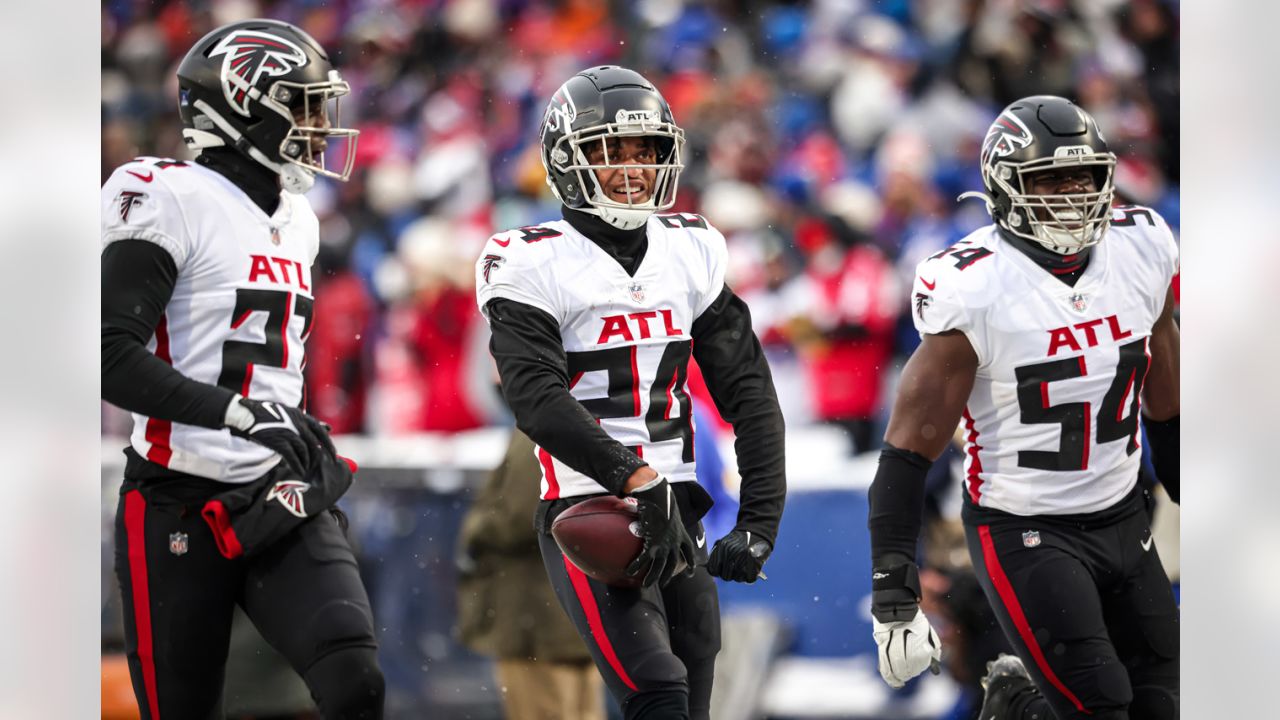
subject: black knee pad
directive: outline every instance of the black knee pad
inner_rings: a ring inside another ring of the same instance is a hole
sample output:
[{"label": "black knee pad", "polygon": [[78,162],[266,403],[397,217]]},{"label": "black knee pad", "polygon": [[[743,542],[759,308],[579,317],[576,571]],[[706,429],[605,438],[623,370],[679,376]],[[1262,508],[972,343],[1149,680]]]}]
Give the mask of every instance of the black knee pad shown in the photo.
[{"label": "black knee pad", "polygon": [[625,720],[689,720],[688,695],[686,690],[660,690],[633,694],[622,703]]},{"label": "black knee pad", "polygon": [[327,654],[331,648],[353,645],[376,645],[370,608],[366,605],[346,600],[334,600],[320,607],[312,616],[307,624],[308,637],[315,639],[315,656]]},{"label": "black knee pad", "polygon": [[1094,708],[1124,708],[1129,706],[1133,699],[1133,691],[1127,669],[1119,661],[1112,661],[1103,664],[1094,669],[1094,685],[1096,697],[1085,699],[1085,705]]},{"label": "black knee pad", "polygon": [[652,650],[636,658],[628,671],[631,678],[641,692],[647,692],[681,688],[687,690],[687,670],[678,657],[663,648],[653,648]]},{"label": "black knee pad", "polygon": [[375,647],[353,646],[332,651],[316,661],[306,673],[305,680],[324,720],[382,720],[385,691],[385,681],[377,661]]}]

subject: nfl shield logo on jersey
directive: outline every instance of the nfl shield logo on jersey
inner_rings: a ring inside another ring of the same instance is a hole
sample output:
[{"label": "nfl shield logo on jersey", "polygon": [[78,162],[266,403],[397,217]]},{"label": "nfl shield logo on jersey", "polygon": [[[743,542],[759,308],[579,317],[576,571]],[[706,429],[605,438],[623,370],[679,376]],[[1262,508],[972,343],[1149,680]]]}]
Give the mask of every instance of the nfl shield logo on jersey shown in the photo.
[{"label": "nfl shield logo on jersey", "polygon": [[627,287],[632,300],[638,303],[643,302],[645,294],[643,285],[637,282],[633,282]]},{"label": "nfl shield logo on jersey", "polygon": [[1079,293],[1075,293],[1070,296],[1069,301],[1072,307],[1077,311],[1083,312],[1088,306],[1088,297]]},{"label": "nfl shield logo on jersey", "polygon": [[1032,548],[1039,546],[1041,543],[1041,538],[1038,531],[1033,530],[1031,531],[1027,531],[1022,534],[1022,540],[1025,547]]},{"label": "nfl shield logo on jersey", "polygon": [[169,551],[176,556],[180,556],[187,553],[189,548],[188,541],[188,534],[183,532],[175,532],[170,534],[169,539]]}]

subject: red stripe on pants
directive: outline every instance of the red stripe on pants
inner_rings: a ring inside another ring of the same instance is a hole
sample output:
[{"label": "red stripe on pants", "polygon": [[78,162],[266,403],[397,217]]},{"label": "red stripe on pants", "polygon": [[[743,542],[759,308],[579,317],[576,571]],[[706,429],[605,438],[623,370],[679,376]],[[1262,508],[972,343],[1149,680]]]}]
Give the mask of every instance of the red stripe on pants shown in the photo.
[{"label": "red stripe on pants", "polygon": [[1018,632],[1040,670],[1047,680],[1075,706],[1077,710],[1086,714],[1092,714],[1081,702],[1060,680],[1049,666],[1045,657],[1036,640],[1011,584],[1003,570],[995,550],[988,525],[979,525],[978,530],[982,545],[984,561],[989,576],[1001,600],[1013,621]]},{"label": "red stripe on pants", "polygon": [[599,610],[586,575],[565,556],[564,561],[567,573],[586,616],[593,638],[611,667],[628,688],[634,691],[639,690],[624,670],[604,629]]},{"label": "red stripe on pants", "polygon": [[157,686],[149,598],[144,519],[146,507],[146,502],[137,489],[126,493],[124,522],[127,540],[138,655],[140,662],[151,720],[159,720]]}]

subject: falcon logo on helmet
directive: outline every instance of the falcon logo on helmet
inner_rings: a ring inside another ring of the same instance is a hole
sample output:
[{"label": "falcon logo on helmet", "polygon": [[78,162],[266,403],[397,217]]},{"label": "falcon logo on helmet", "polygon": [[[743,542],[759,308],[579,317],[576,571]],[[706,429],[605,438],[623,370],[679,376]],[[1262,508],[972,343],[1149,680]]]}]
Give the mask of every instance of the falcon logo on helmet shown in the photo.
[{"label": "falcon logo on helmet", "polygon": [[981,161],[983,165],[989,165],[998,157],[1006,157],[1021,149],[1029,146],[1033,140],[1031,132],[1017,115],[1004,111],[991,126],[983,144]]},{"label": "falcon logo on helmet", "polygon": [[259,92],[255,86],[263,76],[280,76],[307,64],[307,55],[295,44],[277,35],[253,30],[238,30],[228,35],[209,53],[210,57],[224,56],[221,71],[222,90],[230,107],[242,115],[249,116],[249,100],[258,96]]},{"label": "falcon logo on helmet", "polygon": [[577,110],[572,97],[566,87],[567,83],[554,94],[546,112],[544,123],[548,129],[558,132],[566,132],[577,117]]},{"label": "falcon logo on helmet", "polygon": [[300,518],[306,518],[303,494],[312,486],[308,483],[296,480],[285,480],[276,483],[269,491],[266,497],[266,503],[276,499],[290,514]]}]

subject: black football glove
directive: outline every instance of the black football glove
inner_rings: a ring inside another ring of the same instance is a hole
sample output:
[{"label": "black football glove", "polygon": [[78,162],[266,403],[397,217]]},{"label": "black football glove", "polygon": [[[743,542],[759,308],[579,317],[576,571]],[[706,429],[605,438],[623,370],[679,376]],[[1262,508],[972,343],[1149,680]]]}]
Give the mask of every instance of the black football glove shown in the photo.
[{"label": "black football glove", "polygon": [[768,540],[749,531],[735,529],[715,543],[709,558],[707,569],[710,574],[728,581],[754,583],[761,574],[762,568],[772,551],[772,547]]},{"label": "black football glove", "polygon": [[324,452],[336,457],[336,451],[322,423],[297,408],[273,401],[260,401],[237,396],[226,412],[226,424],[233,435],[258,443],[281,455],[285,463],[300,476],[304,475],[311,464],[315,453]]},{"label": "black football glove", "polygon": [[643,546],[640,553],[627,569],[627,575],[636,575],[650,559],[652,564],[642,583],[646,588],[656,583],[661,587],[666,585],[676,574],[693,570],[694,545],[683,523],[674,494],[667,480],[663,478],[650,488],[632,492],[631,496],[636,498]]}]

